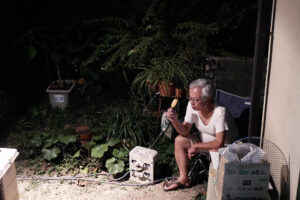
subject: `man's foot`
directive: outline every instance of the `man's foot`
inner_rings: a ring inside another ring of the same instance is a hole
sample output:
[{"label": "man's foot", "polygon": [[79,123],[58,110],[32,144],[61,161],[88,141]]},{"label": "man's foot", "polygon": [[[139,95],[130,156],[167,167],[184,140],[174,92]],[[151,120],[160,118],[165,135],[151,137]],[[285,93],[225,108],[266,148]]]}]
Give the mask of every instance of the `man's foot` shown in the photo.
[{"label": "man's foot", "polygon": [[189,182],[185,183],[182,183],[177,180],[173,181],[172,181],[164,183],[163,186],[164,191],[171,191],[179,189],[187,188],[190,187],[190,183]]}]

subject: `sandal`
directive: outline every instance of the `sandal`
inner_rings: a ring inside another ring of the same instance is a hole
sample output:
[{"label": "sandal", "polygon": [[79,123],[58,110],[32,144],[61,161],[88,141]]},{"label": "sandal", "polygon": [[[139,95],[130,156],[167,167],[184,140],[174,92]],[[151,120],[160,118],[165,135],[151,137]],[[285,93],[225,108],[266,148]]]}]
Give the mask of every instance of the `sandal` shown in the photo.
[{"label": "sandal", "polygon": [[[188,186],[182,183],[181,183],[177,180],[175,181],[165,182],[163,185],[164,191],[173,191],[179,189],[187,188],[191,186],[188,185]],[[167,189],[169,188],[173,185],[175,185],[175,187],[172,187],[171,189]]]}]

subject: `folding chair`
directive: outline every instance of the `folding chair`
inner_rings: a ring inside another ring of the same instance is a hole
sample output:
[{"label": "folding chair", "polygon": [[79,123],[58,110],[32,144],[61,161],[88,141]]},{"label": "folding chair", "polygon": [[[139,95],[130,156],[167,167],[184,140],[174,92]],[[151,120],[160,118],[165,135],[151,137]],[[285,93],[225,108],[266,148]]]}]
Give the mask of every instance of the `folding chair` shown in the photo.
[{"label": "folding chair", "polygon": [[250,110],[251,102],[251,98],[249,97],[243,97],[221,90],[217,89],[216,91],[215,102],[222,106],[226,107],[234,120],[239,134],[239,138],[243,138],[248,136],[248,127]]},{"label": "folding chair", "polygon": [[[248,97],[241,97],[237,95],[221,90],[217,89],[216,91],[215,102],[220,105],[226,107],[228,111],[233,119],[238,130],[238,138],[242,138],[247,135],[248,127],[249,116],[251,103],[251,99]],[[208,153],[199,153],[195,159],[197,160],[193,162],[193,163],[188,175],[189,179],[191,180],[193,176],[203,174],[208,175],[209,167],[210,166],[206,164],[210,162],[210,157]],[[228,138],[228,135],[226,139],[225,137],[225,143],[229,144],[235,141],[234,138]],[[197,174],[194,172],[197,167],[198,162],[199,164],[198,169],[199,173]]]},{"label": "folding chair", "polygon": [[[209,165],[208,163],[210,162],[209,158],[209,154],[207,153],[201,153],[197,154],[195,159],[189,172],[188,175],[189,180],[193,180],[193,178],[195,178],[200,175],[208,176],[208,169]],[[199,164],[199,165],[196,164],[200,163]]]}]

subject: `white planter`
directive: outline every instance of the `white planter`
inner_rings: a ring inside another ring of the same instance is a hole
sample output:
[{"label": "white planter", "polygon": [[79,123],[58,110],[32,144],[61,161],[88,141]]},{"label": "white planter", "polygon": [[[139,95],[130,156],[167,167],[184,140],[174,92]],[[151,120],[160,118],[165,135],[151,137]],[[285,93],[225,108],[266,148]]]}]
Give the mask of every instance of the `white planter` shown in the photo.
[{"label": "white planter", "polygon": [[69,94],[72,90],[74,87],[76,82],[73,80],[65,80],[64,83],[70,84],[70,86],[67,90],[59,89],[51,89],[53,85],[63,81],[56,80],[58,81],[53,81],[49,86],[46,91],[49,95],[50,103],[52,108],[58,107],[63,110],[63,109],[67,107],[69,103]]}]

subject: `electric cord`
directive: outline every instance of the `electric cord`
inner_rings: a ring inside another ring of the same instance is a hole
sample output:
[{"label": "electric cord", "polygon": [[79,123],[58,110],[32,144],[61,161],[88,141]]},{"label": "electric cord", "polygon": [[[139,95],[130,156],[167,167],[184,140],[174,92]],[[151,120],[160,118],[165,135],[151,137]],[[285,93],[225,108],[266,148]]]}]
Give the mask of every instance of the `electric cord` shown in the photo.
[{"label": "electric cord", "polygon": [[171,125],[170,124],[169,120],[167,119],[167,115],[165,113],[167,112],[164,112],[163,116],[162,114],[161,130],[162,129],[160,133],[153,143],[147,148],[152,149],[153,147],[161,137],[165,132],[166,134],[166,132]]},{"label": "electric cord", "polygon": [[154,93],[156,94],[151,98],[149,103],[147,105],[148,107],[151,103],[152,105],[153,100],[159,95],[160,95],[160,92],[156,92],[158,93]]},{"label": "electric cord", "polygon": [[[55,180],[62,181],[69,181],[80,180],[92,182],[97,183],[102,183],[118,185],[123,186],[135,186],[135,187],[152,185],[159,182],[166,180],[167,181],[172,180],[178,178],[176,177],[167,177],[163,178],[153,181],[145,183],[139,184],[122,183],[114,181],[110,180],[112,179],[104,180],[97,180],[88,178],[83,176],[65,177],[66,176],[60,177],[31,177],[17,176],[17,180],[19,181],[30,180],[34,180],[51,181]],[[105,174],[100,174],[103,175],[107,175]],[[127,172],[127,173],[128,174],[130,171]],[[114,180],[116,180],[115,178]]]},{"label": "electric cord", "polygon": [[147,148],[151,149],[152,149],[152,148],[157,142],[163,134],[165,131],[161,131],[159,135],[152,144],[153,145],[151,145]]}]

